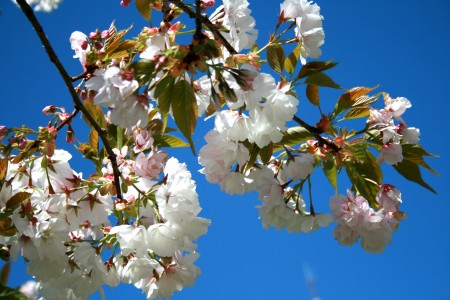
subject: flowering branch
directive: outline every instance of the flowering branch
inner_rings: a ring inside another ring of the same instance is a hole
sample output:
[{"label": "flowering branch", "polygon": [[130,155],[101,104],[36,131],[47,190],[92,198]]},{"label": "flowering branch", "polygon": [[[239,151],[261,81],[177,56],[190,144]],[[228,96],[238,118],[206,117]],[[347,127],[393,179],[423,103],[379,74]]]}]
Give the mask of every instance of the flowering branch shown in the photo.
[{"label": "flowering branch", "polygon": [[66,124],[70,123],[71,120],[77,115],[80,110],[79,107],[75,107],[74,111],[63,121],[57,126],[56,130],[58,131],[62,129]]},{"label": "flowering branch", "polygon": [[223,36],[216,27],[209,19],[202,15],[200,15],[197,20],[197,13],[190,8],[186,5],[180,0],[170,0],[175,4],[192,18],[196,19],[197,21],[200,20],[212,33],[216,39],[220,41],[229,52],[233,55],[238,53],[234,48]]},{"label": "flowering branch", "polygon": [[324,132],[321,130],[308,124],[298,117],[294,115],[293,120],[294,120],[302,126],[312,134],[314,135],[314,136],[317,140],[320,146],[326,145],[331,148],[333,153],[337,153],[342,149],[334,143],[329,141],[329,140],[323,138],[320,134]]},{"label": "flowering branch", "polygon": [[17,0],[18,4],[34,28],[41,42],[45,49],[50,60],[56,67],[61,76],[64,81],[73,101],[75,110],[80,110],[86,117],[96,132],[97,132],[103,143],[109,159],[110,159],[114,175],[114,182],[116,189],[118,199],[122,199],[122,195],[120,185],[120,172],[117,165],[116,156],[108,140],[106,131],[100,127],[100,126],[90,114],[79,98],[72,84],[73,80],[71,76],[67,72],[54,51],[42,27],[34,14],[33,10],[25,0]]}]

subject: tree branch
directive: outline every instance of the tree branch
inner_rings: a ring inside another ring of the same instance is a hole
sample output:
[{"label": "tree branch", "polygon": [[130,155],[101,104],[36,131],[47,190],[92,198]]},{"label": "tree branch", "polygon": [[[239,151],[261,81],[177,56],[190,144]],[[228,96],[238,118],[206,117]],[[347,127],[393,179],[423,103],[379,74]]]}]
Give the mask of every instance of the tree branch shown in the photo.
[{"label": "tree branch", "polygon": [[100,126],[90,114],[83,104],[83,103],[79,98],[77,93],[72,85],[73,79],[67,72],[54,51],[42,27],[34,14],[32,9],[25,0],[16,0],[19,6],[34,28],[41,42],[44,47],[51,62],[54,64],[64,81],[73,101],[75,109],[79,109],[85,116],[96,132],[97,132],[103,143],[109,159],[110,159],[112,165],[114,176],[114,182],[117,193],[117,198],[122,199],[122,195],[120,185],[120,172],[117,164],[116,157],[108,140],[106,131],[100,127]]},{"label": "tree branch", "polygon": [[333,153],[338,153],[341,149],[340,147],[326,139],[321,136],[322,131],[317,128],[310,125],[305,122],[298,117],[294,115],[293,119],[307,130],[312,134],[314,135],[318,142],[321,148],[324,144],[325,145],[331,148]]},{"label": "tree branch", "polygon": [[[204,25],[211,31],[215,38],[221,42],[228,51],[229,53],[233,55],[238,53],[219,31],[216,27],[208,18],[203,15],[202,16],[201,13],[199,18]],[[197,21],[197,13],[190,8],[186,5],[180,0],[169,0],[176,5],[192,18],[196,19]]]},{"label": "tree branch", "polygon": [[77,115],[80,110],[78,107],[75,107],[75,108],[71,115],[68,117],[57,126],[56,130],[58,131],[62,129],[66,124],[70,123],[71,120]]}]

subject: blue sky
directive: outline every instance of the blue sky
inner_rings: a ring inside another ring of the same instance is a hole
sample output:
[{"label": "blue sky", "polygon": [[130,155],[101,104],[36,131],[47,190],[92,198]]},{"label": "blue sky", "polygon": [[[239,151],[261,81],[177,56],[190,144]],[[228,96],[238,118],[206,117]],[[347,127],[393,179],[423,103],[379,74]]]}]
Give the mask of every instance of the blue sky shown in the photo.
[{"label": "blue sky", "polygon": [[[332,238],[333,225],[310,234],[289,234],[285,231],[263,230],[255,205],[259,204],[255,193],[240,197],[230,197],[221,192],[219,187],[207,183],[202,175],[196,172],[200,167],[188,149],[171,153],[187,163],[197,183],[204,216],[213,220],[208,234],[198,241],[202,274],[194,286],[176,294],[173,299],[311,299],[305,276],[305,270],[309,270],[315,276],[315,287],[321,299],[450,299],[450,226],[449,179],[448,104],[450,92],[450,59],[450,3],[445,0],[416,1],[398,0],[359,1],[355,0],[318,1],[324,18],[325,41],[322,60],[334,59],[340,64],[328,74],[343,87],[380,85],[379,90],[389,92],[393,97],[406,96],[414,105],[404,115],[407,124],[421,129],[421,144],[430,152],[441,157],[427,161],[441,176],[423,172],[424,177],[440,194],[435,195],[415,184],[400,178],[392,168],[385,168],[385,181],[395,184],[403,193],[402,209],[409,214],[409,218],[403,221],[383,254],[370,255],[357,245],[350,247],[342,247]],[[13,126],[24,124],[34,127],[46,124],[47,118],[39,112],[47,104],[64,106],[71,112],[70,97],[55,69],[49,61],[34,32],[20,11],[8,0],[0,0],[0,22],[2,67],[0,86],[0,125]],[[120,0],[65,0],[58,10],[51,14],[39,13],[38,17],[60,58],[72,75],[81,73],[79,62],[75,60],[68,39],[75,29],[88,33],[96,28],[106,29],[115,18],[117,27],[124,28],[134,23],[135,27],[129,36],[135,35],[144,23],[132,7],[124,8],[119,6]],[[279,9],[279,1],[262,0],[250,2],[259,32],[259,43],[265,42],[274,25]],[[332,189],[319,177],[313,182],[315,205],[326,212]],[[107,299],[137,298],[142,296],[140,291],[131,286],[112,290],[105,289]],[[299,90],[300,100],[299,115],[312,122],[317,120],[304,96],[304,91]],[[26,280],[23,263],[16,263],[9,284],[15,287]],[[194,138],[199,150],[202,143],[202,134],[212,127],[212,122],[199,121],[199,132]],[[89,175],[91,166],[74,157],[71,163],[72,167]],[[323,101],[333,105],[339,93],[327,92]],[[61,147],[73,152],[73,146],[60,143]],[[347,186],[340,184],[340,189],[343,194]],[[91,299],[99,299],[98,294]]]}]

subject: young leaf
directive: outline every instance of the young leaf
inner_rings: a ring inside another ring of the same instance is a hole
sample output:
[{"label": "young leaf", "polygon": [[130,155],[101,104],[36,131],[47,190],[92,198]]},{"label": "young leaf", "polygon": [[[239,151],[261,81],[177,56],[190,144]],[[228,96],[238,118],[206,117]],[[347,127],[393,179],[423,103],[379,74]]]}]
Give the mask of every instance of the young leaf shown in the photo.
[{"label": "young leaf", "polygon": [[319,104],[319,90],[317,85],[307,85],[306,90],[306,95],[308,99],[313,105],[318,106]]},{"label": "young leaf", "polygon": [[277,45],[278,46],[272,46],[267,49],[267,56],[268,62],[272,69],[279,74],[283,73],[284,66],[285,56],[283,48],[281,46]]},{"label": "young leaf", "polygon": [[334,63],[331,59],[330,61],[324,62],[310,62],[302,66],[301,70],[297,76],[298,79],[304,78],[312,74],[324,71],[328,69],[332,68],[338,64]]},{"label": "young leaf", "polygon": [[22,203],[30,198],[32,194],[27,192],[19,192],[12,196],[6,203],[6,209],[11,210],[15,209],[17,207]]},{"label": "young leaf", "polygon": [[3,180],[5,178],[8,165],[8,158],[2,158],[4,159],[0,159],[0,180]]},{"label": "young leaf", "polygon": [[137,9],[142,16],[147,20],[150,21],[151,15],[151,9],[150,4],[151,0],[135,0],[135,4]]},{"label": "young leaf", "polygon": [[89,134],[89,143],[91,147],[94,152],[98,152],[98,138],[99,138],[98,134],[96,130],[92,129]]},{"label": "young leaf", "polygon": [[133,24],[126,29],[116,32],[109,37],[106,41],[104,45],[104,49],[107,54],[111,53],[117,49],[119,45],[121,40],[126,34],[133,26]]},{"label": "young leaf", "polygon": [[403,161],[392,166],[401,174],[401,175],[407,179],[416,183],[426,188],[432,192],[436,194],[438,193],[429,185],[424,181],[421,175],[421,173],[418,165],[410,161],[404,159]]},{"label": "young leaf", "polygon": [[270,144],[262,148],[259,152],[260,157],[262,162],[265,164],[267,164],[270,160],[272,156],[273,152],[273,143],[270,143]]},{"label": "young leaf", "polygon": [[363,96],[377,88],[377,87],[372,88],[362,87],[356,87],[349,90],[340,96],[337,103],[336,104],[334,110],[334,114],[337,115],[344,111],[345,110],[353,106],[355,103],[360,101],[359,98]]},{"label": "young leaf", "polygon": [[350,109],[344,116],[343,119],[353,119],[367,117],[370,113],[370,108],[366,107],[358,107]]},{"label": "young leaf", "polygon": [[425,168],[431,172],[436,175],[438,175],[425,161],[423,157],[425,156],[432,157],[436,157],[436,156],[429,153],[423,149],[420,145],[404,144],[403,146],[402,144],[402,149],[403,159],[409,161],[413,163],[421,166]]},{"label": "young leaf", "polygon": [[333,187],[336,192],[337,192],[337,168],[333,157],[328,157],[328,159],[324,160],[323,161],[323,171],[328,180]]},{"label": "young leaf", "polygon": [[367,199],[371,206],[376,206],[376,195],[379,190],[379,186],[382,182],[382,173],[379,165],[376,161],[375,157],[370,152],[366,151],[364,159],[356,159],[353,161],[345,162],[345,166],[347,174],[352,184],[355,191],[366,199]]},{"label": "young leaf", "polygon": [[191,138],[194,132],[198,115],[198,109],[196,100],[194,92],[192,87],[188,81],[184,80],[179,80],[175,85],[172,95],[173,98],[171,106],[174,119],[178,127],[183,134],[188,140],[192,150],[194,154],[195,152],[193,142]]},{"label": "young leaf", "polygon": [[290,55],[286,58],[284,62],[284,66],[286,70],[289,74],[293,74],[299,58],[301,52],[302,42],[298,43],[296,47]]},{"label": "young leaf", "polygon": [[159,147],[173,147],[171,148],[180,147],[186,147],[190,145],[184,142],[184,141],[177,137],[165,134],[162,135],[155,135],[153,136],[154,140],[154,145],[155,145]]},{"label": "young leaf", "polygon": [[307,130],[303,127],[299,126],[296,127],[288,128],[287,132],[283,133],[284,135],[282,139],[279,143],[275,143],[273,147],[273,152],[278,151],[284,149],[283,145],[293,146],[297,144],[302,143],[306,141],[314,138],[314,136]]},{"label": "young leaf", "polygon": [[328,76],[323,73],[318,72],[320,73],[314,73],[308,76],[305,82],[306,83],[310,85],[313,85],[327,87],[339,89],[342,88],[337,84]]}]

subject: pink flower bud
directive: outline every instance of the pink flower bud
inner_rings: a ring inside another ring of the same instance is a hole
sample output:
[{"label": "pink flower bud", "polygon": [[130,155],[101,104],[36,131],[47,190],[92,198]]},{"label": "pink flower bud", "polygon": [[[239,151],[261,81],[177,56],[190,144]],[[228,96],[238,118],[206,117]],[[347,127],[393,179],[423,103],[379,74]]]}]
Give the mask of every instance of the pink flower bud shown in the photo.
[{"label": "pink flower bud", "polygon": [[147,30],[147,35],[150,36],[156,36],[159,32],[159,31],[158,27],[154,27],[152,28],[146,28]]},{"label": "pink flower bud", "polygon": [[20,150],[24,150],[26,147],[28,140],[25,138],[21,138],[18,142],[18,147]]},{"label": "pink flower bud", "polygon": [[88,47],[88,43],[85,39],[85,41],[82,41],[80,46],[82,50],[86,50]]},{"label": "pink flower bud", "polygon": [[54,114],[57,110],[59,108],[53,105],[48,105],[50,106],[46,106],[42,111],[43,114],[47,115]]},{"label": "pink flower bud", "polygon": [[202,2],[202,7],[211,7],[215,5],[215,0],[201,0]]},{"label": "pink flower bud", "polygon": [[100,42],[96,42],[95,45],[94,45],[97,50],[99,50],[103,49],[103,44]]},{"label": "pink flower bud", "polygon": [[170,35],[175,34],[181,29],[181,22],[177,22],[171,26],[170,27],[168,31],[169,36]]},{"label": "pink flower bud", "polygon": [[73,131],[72,130],[68,130],[66,133],[66,142],[69,144],[74,142],[75,140],[75,136]]},{"label": "pink flower bud", "polygon": [[98,39],[99,36],[97,31],[95,32],[90,32],[89,37],[89,38],[93,40]]},{"label": "pink flower bud", "polygon": [[103,39],[107,39],[110,37],[110,33],[109,30],[105,30],[101,32],[101,38]]}]

